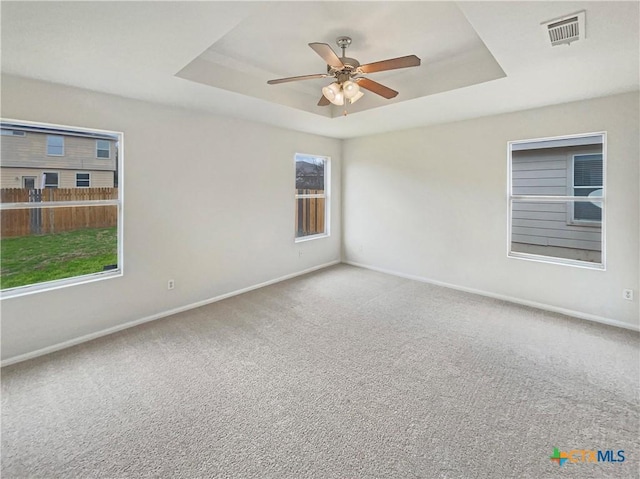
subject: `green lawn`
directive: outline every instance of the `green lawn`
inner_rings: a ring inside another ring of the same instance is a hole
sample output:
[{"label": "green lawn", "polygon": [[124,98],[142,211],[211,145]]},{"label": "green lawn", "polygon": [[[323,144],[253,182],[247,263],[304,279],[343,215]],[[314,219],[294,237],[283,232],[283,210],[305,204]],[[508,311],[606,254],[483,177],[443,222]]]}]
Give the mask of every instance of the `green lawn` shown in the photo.
[{"label": "green lawn", "polygon": [[1,239],[0,284],[3,289],[99,272],[107,265],[117,264],[117,238],[116,227],[110,228],[86,229],[70,232]]}]

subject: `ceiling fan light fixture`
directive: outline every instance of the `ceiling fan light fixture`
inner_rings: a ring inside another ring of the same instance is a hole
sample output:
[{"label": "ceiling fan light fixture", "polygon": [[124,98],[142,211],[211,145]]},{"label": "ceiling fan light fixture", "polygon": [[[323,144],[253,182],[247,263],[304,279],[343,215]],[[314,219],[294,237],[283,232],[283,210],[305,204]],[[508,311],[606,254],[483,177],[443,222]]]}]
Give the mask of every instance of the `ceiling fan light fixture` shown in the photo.
[{"label": "ceiling fan light fixture", "polygon": [[355,97],[360,91],[360,89],[357,83],[348,80],[343,83],[342,87],[344,94],[344,95],[347,99],[351,99]]},{"label": "ceiling fan light fixture", "polygon": [[348,99],[349,103],[352,104],[354,103],[361,98],[365,94],[361,91],[358,91],[354,96]]},{"label": "ceiling fan light fixture", "polygon": [[322,88],[322,92],[325,97],[332,103],[336,105],[344,105],[344,95],[341,89],[341,87],[336,81],[330,85]]}]

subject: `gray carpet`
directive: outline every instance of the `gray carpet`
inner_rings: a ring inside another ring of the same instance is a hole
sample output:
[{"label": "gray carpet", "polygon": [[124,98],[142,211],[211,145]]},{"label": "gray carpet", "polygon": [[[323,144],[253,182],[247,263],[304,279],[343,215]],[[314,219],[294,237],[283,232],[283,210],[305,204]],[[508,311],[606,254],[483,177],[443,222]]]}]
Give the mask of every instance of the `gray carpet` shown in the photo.
[{"label": "gray carpet", "polygon": [[[639,335],[631,332],[344,265],[340,265],[6,368],[2,372],[2,478],[118,478],[137,477],[206,478],[637,478],[639,470]],[[567,452],[572,449],[625,450],[624,463],[555,464],[549,459],[554,447]]]}]

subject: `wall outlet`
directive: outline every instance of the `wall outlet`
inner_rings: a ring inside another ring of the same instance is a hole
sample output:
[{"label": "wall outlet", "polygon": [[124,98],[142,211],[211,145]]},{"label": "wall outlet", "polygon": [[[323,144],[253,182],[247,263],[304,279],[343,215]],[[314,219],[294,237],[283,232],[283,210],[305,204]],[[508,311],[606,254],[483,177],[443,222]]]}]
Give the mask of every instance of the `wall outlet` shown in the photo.
[{"label": "wall outlet", "polygon": [[303,256],[303,252],[304,251],[300,250],[298,252],[299,257],[302,257]]},{"label": "wall outlet", "polygon": [[175,287],[175,281],[173,279],[169,279],[167,283],[167,289],[169,290],[173,290]]},{"label": "wall outlet", "polygon": [[631,301],[633,300],[633,290],[631,289],[624,289],[623,292],[623,299]]}]

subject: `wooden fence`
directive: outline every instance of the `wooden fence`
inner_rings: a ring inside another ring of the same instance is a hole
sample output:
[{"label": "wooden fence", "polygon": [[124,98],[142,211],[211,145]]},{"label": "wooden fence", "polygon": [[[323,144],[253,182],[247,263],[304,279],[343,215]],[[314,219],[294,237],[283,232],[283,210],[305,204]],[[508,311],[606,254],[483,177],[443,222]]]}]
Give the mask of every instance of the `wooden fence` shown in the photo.
[{"label": "wooden fence", "polygon": [[[325,198],[298,198],[296,201],[296,209],[295,213],[297,234],[298,237],[324,233],[325,229]],[[296,194],[322,194],[323,190],[298,189]]]},{"label": "wooden fence", "polygon": [[[117,226],[117,205],[93,205],[90,206],[26,208],[3,210],[1,220],[1,238],[54,233],[90,228],[103,228]],[[5,203],[36,203],[48,201],[54,202],[67,201],[80,201],[118,199],[118,188],[67,188],[21,189],[0,189],[0,202]]]}]

